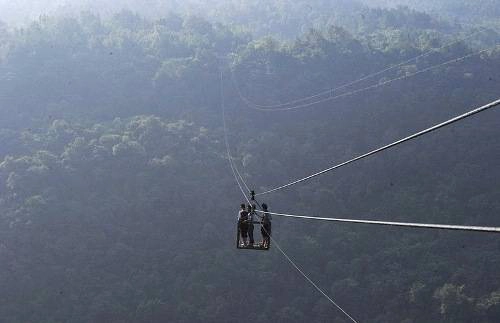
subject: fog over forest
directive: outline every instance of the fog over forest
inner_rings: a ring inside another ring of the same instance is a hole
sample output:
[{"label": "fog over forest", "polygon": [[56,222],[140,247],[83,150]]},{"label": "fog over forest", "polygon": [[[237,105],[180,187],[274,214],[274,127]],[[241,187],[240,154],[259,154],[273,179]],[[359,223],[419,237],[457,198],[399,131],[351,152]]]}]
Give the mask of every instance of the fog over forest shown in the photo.
[{"label": "fog over forest", "polygon": [[[377,323],[462,322],[496,323],[500,321],[500,105],[496,103],[489,108],[421,136],[360,159],[354,158],[500,99],[500,0],[268,0],[104,1],[100,0],[0,1],[0,322],[16,323],[153,322],[373,322]],[[254,229],[239,204],[249,204],[252,190],[257,193],[258,213],[254,215]],[[262,217],[261,204],[268,204],[273,219]],[[381,226],[379,222],[403,223],[411,226]],[[254,243],[245,234],[253,233]]]},{"label": "fog over forest", "polygon": [[[244,2],[237,0],[170,0],[166,1],[158,0],[147,0],[143,1],[131,0],[113,1],[91,0],[20,0],[14,1],[0,0],[0,20],[13,24],[26,24],[42,15],[74,15],[84,11],[90,11],[104,16],[108,16],[124,10],[129,10],[150,18],[160,18],[170,11],[179,14],[192,14],[207,17],[216,20],[223,20],[242,23],[241,18],[257,18],[264,8],[274,8],[274,15],[284,14],[284,19],[291,18],[317,16],[317,12],[327,8],[332,9],[321,13],[330,18],[347,9],[355,11],[350,14],[355,15],[360,9],[365,11],[369,8],[393,8],[404,7],[429,13],[439,17],[462,22],[482,24],[486,19],[490,25],[495,25],[500,13],[500,0],[465,1],[457,0],[329,0],[315,0],[307,2],[286,0],[276,1],[257,0]],[[279,13],[280,9],[286,10]]]}]

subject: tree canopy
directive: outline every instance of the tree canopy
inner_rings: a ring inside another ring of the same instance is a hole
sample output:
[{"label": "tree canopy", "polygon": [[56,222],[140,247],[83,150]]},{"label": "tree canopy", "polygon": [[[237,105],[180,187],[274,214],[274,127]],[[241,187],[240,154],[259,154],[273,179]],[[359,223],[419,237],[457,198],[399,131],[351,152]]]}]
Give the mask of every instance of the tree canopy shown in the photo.
[{"label": "tree canopy", "polygon": [[[242,198],[229,168],[224,141],[221,105],[224,99],[230,152],[244,179],[258,192],[350,158],[498,98],[500,57],[495,28],[468,27],[409,8],[373,9],[348,1],[314,1],[309,12],[305,1],[259,1],[243,4],[236,1],[212,6],[219,14],[192,15],[171,13],[155,18],[128,9],[108,17],[86,12],[76,16],[43,16],[23,28],[0,24],[0,295],[0,316],[7,322],[304,322],[347,322],[344,317],[302,279],[275,249],[263,254],[235,250],[236,213]],[[360,225],[302,222],[273,217],[273,236],[310,277],[360,322],[496,322],[500,314],[499,236],[488,234],[381,228]],[[271,210],[332,217],[474,225],[500,226],[499,111],[488,112],[352,166],[266,198]],[[288,112],[260,112],[250,108],[247,101],[263,105],[280,104],[342,85],[404,61],[408,63],[339,91],[344,93],[399,77],[481,50],[488,49],[461,61],[356,94]],[[409,59],[472,33],[477,35],[413,60]],[[297,21],[299,12],[308,14]]]}]

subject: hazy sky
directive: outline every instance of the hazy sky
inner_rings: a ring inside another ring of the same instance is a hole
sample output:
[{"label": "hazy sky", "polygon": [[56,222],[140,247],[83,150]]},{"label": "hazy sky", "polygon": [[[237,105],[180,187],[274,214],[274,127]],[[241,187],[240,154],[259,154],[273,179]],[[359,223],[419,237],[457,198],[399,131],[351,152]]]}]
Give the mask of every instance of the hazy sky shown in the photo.
[{"label": "hazy sky", "polygon": [[143,13],[150,13],[157,12],[168,7],[175,8],[177,4],[176,0],[161,1],[159,0],[126,0],[114,1],[92,0],[18,0],[14,1],[10,0],[0,0],[0,19],[8,23],[23,23],[35,19],[42,14],[59,14],[79,12],[83,10],[87,10],[98,11],[100,14],[105,15],[123,9],[128,9],[139,10]]},{"label": "hazy sky", "polygon": [[[103,16],[124,9],[128,9],[139,12],[142,14],[154,16],[161,16],[163,12],[171,10],[180,11],[187,8],[191,11],[203,13],[206,9],[210,9],[216,7],[215,3],[230,3],[234,6],[238,7],[238,2],[240,1],[244,3],[249,0],[106,0],[16,0],[0,0],[0,19],[8,23],[23,23],[35,19],[42,14],[52,14],[77,13],[83,10],[90,10],[99,12]],[[386,3],[396,0],[331,0],[334,4],[336,1],[345,2],[368,2],[372,4]],[[294,0],[285,0],[284,3]]]},{"label": "hazy sky", "polygon": [[[262,0],[130,0],[0,0],[0,19],[10,24],[26,23],[44,14],[53,14],[78,13],[83,10],[91,10],[105,16],[122,9],[129,9],[151,17],[165,16],[168,11],[182,12],[188,10],[196,14],[213,13],[216,8],[225,3],[223,10],[227,10],[229,2],[231,8],[238,8],[240,3],[255,4]],[[450,14],[455,18],[465,18],[471,15],[473,17],[489,15],[489,19],[498,19],[497,14],[500,9],[500,0],[473,0],[469,3],[465,0],[330,0],[334,8],[336,2],[346,3],[359,2],[371,6],[385,6],[393,7],[399,5],[406,5],[419,10],[428,10],[434,13]],[[278,0],[278,6],[294,3],[293,0]],[[312,7],[316,0],[311,0]]]}]

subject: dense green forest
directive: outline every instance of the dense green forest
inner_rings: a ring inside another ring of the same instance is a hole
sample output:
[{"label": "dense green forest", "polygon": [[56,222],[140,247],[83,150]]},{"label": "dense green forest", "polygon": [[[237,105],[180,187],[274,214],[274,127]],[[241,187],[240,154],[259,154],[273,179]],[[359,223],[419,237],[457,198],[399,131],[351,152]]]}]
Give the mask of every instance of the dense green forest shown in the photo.
[{"label": "dense green forest", "polygon": [[[1,322],[347,322],[347,318],[306,282],[273,245],[268,253],[235,249],[236,214],[243,200],[227,162],[221,106],[224,101],[231,154],[248,185],[259,192],[345,160],[499,98],[500,91],[500,37],[493,22],[487,28],[467,25],[408,8],[370,8],[352,1],[309,1],[221,2],[197,16],[173,7],[151,15],[124,10],[110,16],[86,12],[63,16],[42,16],[24,27],[0,23],[0,313]],[[500,237],[496,234],[392,228],[304,221],[273,217],[273,236],[283,249],[329,295],[360,322],[498,322],[500,315]],[[409,143],[263,199],[273,211],[329,217],[452,224],[500,226],[500,141],[500,113],[494,109]],[[262,105],[279,104],[342,85],[403,61],[401,66],[341,90],[340,94],[381,83],[380,87],[284,113],[253,110],[247,101]],[[418,75],[414,72],[470,54],[477,54]],[[435,48],[440,48],[414,61],[408,59]],[[407,75],[405,79],[382,85],[385,81]],[[442,46],[462,37],[464,41]],[[298,17],[310,5],[309,14]]]},{"label": "dense green forest", "polygon": [[467,1],[453,0],[443,0],[439,1],[425,0],[360,0],[365,4],[371,6],[384,6],[388,7],[401,6],[408,6],[418,10],[423,10],[440,15],[446,16],[463,21],[473,21],[483,23],[479,20],[491,20],[490,23],[498,18],[500,14],[500,1],[496,0]]},{"label": "dense green forest", "polygon": [[394,27],[401,29],[417,29],[447,30],[461,28],[461,24],[472,25],[481,25],[498,30],[499,4],[499,0],[480,0],[476,1],[458,0],[311,0],[254,0],[250,1],[236,0],[167,0],[150,0],[146,1],[132,0],[115,1],[95,0],[20,0],[14,1],[0,0],[0,19],[14,25],[25,25],[43,15],[77,15],[81,12],[99,12],[100,16],[107,18],[124,9],[132,11],[150,19],[160,19],[171,13],[184,16],[188,15],[202,17],[213,22],[223,23],[236,29],[248,31],[256,36],[272,35],[277,38],[293,38],[305,32],[310,28],[322,28],[326,25],[332,24],[346,28],[360,29],[362,35],[377,26],[384,30]]}]

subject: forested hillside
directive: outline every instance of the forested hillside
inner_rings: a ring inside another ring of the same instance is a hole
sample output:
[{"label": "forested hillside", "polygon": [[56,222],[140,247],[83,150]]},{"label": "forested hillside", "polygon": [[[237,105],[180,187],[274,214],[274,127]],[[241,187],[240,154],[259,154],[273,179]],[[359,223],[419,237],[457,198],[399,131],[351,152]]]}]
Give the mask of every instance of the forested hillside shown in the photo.
[{"label": "forested hillside", "polygon": [[[373,9],[341,0],[342,9],[331,8],[333,2],[321,1],[304,20],[276,24],[267,15],[276,5],[289,4],[276,13],[293,17],[306,2],[271,1],[268,8],[257,4],[203,17],[170,12],[155,19],[126,10],[108,17],[88,12],[70,16],[44,16],[23,27],[0,25],[0,287],[0,322],[348,322],[346,317],[305,281],[274,246],[267,252],[235,250],[236,214],[243,200],[229,167],[224,140],[222,105],[224,100],[230,152],[246,183],[259,192],[346,160],[494,100],[500,94],[500,38],[493,28],[467,27],[410,9]],[[305,221],[273,217],[273,237],[304,272],[359,322],[497,322],[500,315],[500,238],[498,234],[408,229]],[[262,198],[273,211],[329,217],[451,224],[500,226],[500,142],[500,112],[497,108],[318,178]],[[278,105],[352,82],[402,62],[406,63],[335,92],[340,97],[291,111],[258,111],[255,105]],[[350,6],[360,14],[347,15]]]},{"label": "forested hillside", "polygon": [[78,15],[82,12],[98,12],[101,17],[108,18],[125,9],[139,14],[150,19],[160,19],[171,14],[196,16],[222,23],[238,30],[245,30],[257,36],[271,35],[278,38],[291,39],[305,32],[310,28],[317,28],[321,29],[330,24],[343,27],[363,35],[377,29],[383,30],[396,28],[408,32],[416,28],[445,32],[455,32],[462,27],[458,23],[466,22],[498,29],[499,8],[499,0],[481,0],[477,1],[455,0],[424,1],[404,0],[273,0],[255,0],[251,1],[237,0],[194,0],[174,1],[152,0],[145,1],[131,0],[117,2],[100,0],[20,0],[14,1],[0,0],[0,20],[15,25],[26,25],[42,16]]},{"label": "forested hillside", "polygon": [[483,19],[492,20],[498,20],[500,13],[500,1],[496,0],[464,1],[466,0],[442,0],[438,1],[426,0],[361,0],[364,4],[371,6],[385,6],[389,7],[400,6],[407,6],[419,10],[424,10],[431,13],[452,17],[452,18],[465,21],[474,21],[481,24]]}]

